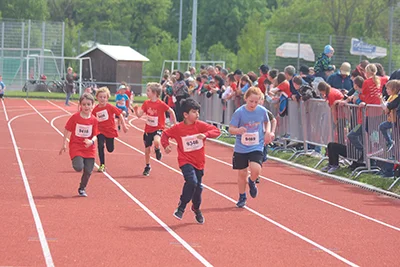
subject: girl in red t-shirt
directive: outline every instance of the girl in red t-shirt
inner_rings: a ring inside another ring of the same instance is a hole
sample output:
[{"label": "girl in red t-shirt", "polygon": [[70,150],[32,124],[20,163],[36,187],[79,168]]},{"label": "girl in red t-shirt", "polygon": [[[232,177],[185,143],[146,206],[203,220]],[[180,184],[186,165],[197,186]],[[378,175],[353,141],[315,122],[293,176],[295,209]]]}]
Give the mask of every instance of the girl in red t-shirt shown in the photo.
[{"label": "girl in red t-shirt", "polygon": [[80,112],[73,114],[67,122],[65,126],[63,144],[59,154],[61,154],[66,151],[67,140],[70,135],[69,148],[69,152],[73,167],[75,171],[80,172],[83,170],[81,181],[78,191],[79,195],[86,197],[87,195],[85,190],[92,172],[95,160],[95,143],[97,139],[98,129],[98,123],[96,118],[91,113],[94,103],[94,97],[90,94],[85,93],[80,97],[79,102],[81,108]]},{"label": "girl in red t-shirt", "polygon": [[106,87],[102,87],[96,91],[96,97],[99,103],[93,110],[92,113],[98,120],[98,127],[99,133],[97,137],[98,139],[98,152],[100,161],[100,165],[98,171],[103,173],[105,170],[105,165],[104,144],[106,144],[107,150],[110,153],[114,151],[114,138],[118,137],[118,132],[116,129],[115,118],[118,117],[119,122],[122,126],[125,133],[128,131],[125,121],[122,115],[121,117],[122,110],[108,103],[108,100],[110,96],[110,90]]}]

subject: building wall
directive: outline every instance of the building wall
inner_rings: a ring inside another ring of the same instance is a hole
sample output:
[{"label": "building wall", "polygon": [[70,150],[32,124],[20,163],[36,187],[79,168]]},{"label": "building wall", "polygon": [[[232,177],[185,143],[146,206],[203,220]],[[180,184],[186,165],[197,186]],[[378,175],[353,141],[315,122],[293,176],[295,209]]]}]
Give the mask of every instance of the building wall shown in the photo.
[{"label": "building wall", "polygon": [[126,61],[118,61],[117,64],[117,72],[116,76],[117,78],[117,82],[125,81],[129,84],[137,84],[135,85],[131,85],[131,89],[134,91],[135,95],[141,94],[142,92],[141,84],[142,82],[142,62]]}]

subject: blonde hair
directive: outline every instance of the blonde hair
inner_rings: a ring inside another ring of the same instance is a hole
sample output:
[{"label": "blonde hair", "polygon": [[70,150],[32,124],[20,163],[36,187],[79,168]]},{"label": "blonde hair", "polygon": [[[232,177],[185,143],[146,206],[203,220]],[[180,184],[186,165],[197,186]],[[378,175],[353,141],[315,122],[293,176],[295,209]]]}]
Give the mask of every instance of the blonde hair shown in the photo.
[{"label": "blonde hair", "polygon": [[251,87],[245,92],[244,97],[245,100],[251,96],[253,94],[260,96],[258,97],[262,97],[262,95],[263,95],[261,90],[257,87],[251,86],[253,87]]},{"label": "blonde hair", "polygon": [[372,74],[372,78],[377,88],[380,88],[380,78],[376,75],[377,71],[377,68],[375,64],[368,64],[365,69],[366,72],[370,74]]},{"label": "blonde hair", "polygon": [[110,90],[106,87],[102,87],[98,89],[95,96],[96,96],[96,99],[100,93],[106,93],[107,97],[108,98],[109,98],[111,94],[110,95]]},{"label": "blonde hair", "polygon": [[79,100],[79,104],[81,104],[83,100],[87,99],[87,100],[91,101],[92,104],[94,104],[94,98],[92,94],[88,93],[85,93],[81,95]]},{"label": "blonde hair", "polygon": [[391,80],[386,83],[386,88],[387,88],[392,90],[394,94],[398,94],[400,91],[400,80]]},{"label": "blonde hair", "polygon": [[151,82],[149,83],[148,83],[146,87],[149,88],[150,88],[151,91],[157,95],[157,97],[159,97],[162,91],[162,86],[159,84],[161,83]]}]

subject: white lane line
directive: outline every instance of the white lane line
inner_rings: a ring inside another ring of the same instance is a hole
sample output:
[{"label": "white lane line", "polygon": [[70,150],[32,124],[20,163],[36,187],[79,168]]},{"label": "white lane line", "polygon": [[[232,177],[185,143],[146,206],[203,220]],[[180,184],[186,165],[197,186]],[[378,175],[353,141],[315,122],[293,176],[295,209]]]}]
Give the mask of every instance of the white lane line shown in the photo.
[{"label": "white lane line", "polygon": [[[210,263],[192,247],[182,238],[176,233],[165,223],[160,219],[149,209],[135,197],[119,183],[110,175],[105,172],[103,174],[119,188],[131,199],[138,205],[152,218],[159,224],[184,247],[197,259],[205,266],[211,267],[214,266]],[[68,111],[58,106],[58,108],[64,111],[68,114],[58,116],[52,119],[50,123],[51,127],[55,130],[63,137],[63,134],[59,129],[54,126],[54,121],[61,117],[67,116],[73,114]],[[58,105],[51,103],[53,102],[47,101],[55,106]],[[39,114],[41,113],[35,109],[35,111]],[[97,163],[95,167],[98,167]]]},{"label": "white lane line", "polygon": [[[263,219],[269,222],[287,232],[314,246],[325,252],[330,255],[339,260],[351,266],[358,266],[358,265],[332,251],[304,236],[279,223],[260,213],[246,206],[244,208]],[[203,186],[211,191],[233,203],[236,204],[236,200],[233,199],[210,187],[203,183]],[[171,170],[181,175],[183,174],[181,172],[160,161],[159,161],[152,157],[149,157],[154,161]],[[116,138],[117,141],[132,149],[140,154],[144,155],[144,152],[123,141],[118,138]],[[132,124],[130,123],[132,127],[139,130],[139,131],[143,131]],[[135,119],[131,119],[130,122]]]},{"label": "white lane line", "polygon": [[[49,247],[44,231],[42,223],[37,209],[33,197],[24,167],[19,153],[18,148],[12,128],[11,123],[16,119],[25,116],[34,114],[36,113],[24,113],[26,114],[19,115],[12,118],[8,123],[8,127],[14,148],[16,156],[20,170],[24,185],[28,199],[29,205],[30,206],[35,223],[43,253],[47,267],[53,267],[54,264]],[[4,102],[3,103],[3,107],[5,107]]]},{"label": "white lane line", "polygon": [[9,120],[8,115],[5,104],[3,97],[1,100],[4,112],[6,119],[7,123]]},{"label": "white lane line", "polygon": [[[264,176],[260,175],[261,178],[275,184],[285,188],[291,190],[309,197],[340,209],[361,217],[379,224],[386,227],[390,228],[396,231],[400,231],[400,228],[384,222],[361,213],[348,208],[342,206],[333,202],[329,201],[319,197],[284,184],[271,179]],[[223,164],[232,167],[232,164],[226,162],[211,156],[207,155],[206,156],[206,157]],[[129,121],[129,125],[130,124],[132,128],[134,128],[139,131],[143,132],[143,130],[132,124],[133,119]],[[172,142],[170,143],[172,143],[176,145],[176,143]]]},{"label": "white lane line", "polygon": [[48,123],[50,122],[42,115],[42,114],[38,112],[38,110],[25,99],[24,100],[36,113],[40,116]]}]

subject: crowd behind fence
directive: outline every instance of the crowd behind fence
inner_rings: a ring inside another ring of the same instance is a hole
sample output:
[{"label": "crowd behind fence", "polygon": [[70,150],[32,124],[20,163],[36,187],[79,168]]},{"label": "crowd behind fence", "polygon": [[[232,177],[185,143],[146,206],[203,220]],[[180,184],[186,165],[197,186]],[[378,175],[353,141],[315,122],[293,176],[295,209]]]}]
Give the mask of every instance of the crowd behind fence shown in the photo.
[{"label": "crowd behind fence", "polygon": [[[335,142],[346,146],[347,150],[347,159],[352,161],[363,162],[367,167],[359,169],[360,173],[367,172],[375,172],[379,170],[371,162],[377,161],[400,164],[400,146],[398,143],[400,139],[400,125],[396,122],[391,131],[392,139],[396,142],[392,149],[388,151],[386,141],[380,129],[380,125],[387,120],[387,116],[380,105],[369,105],[362,107],[352,104],[344,104],[336,105],[333,112],[326,101],[321,99],[311,99],[305,102],[301,101],[298,102],[290,100],[288,104],[288,115],[282,117],[278,115],[278,106],[269,102],[265,102],[265,107],[269,109],[276,117],[278,121],[276,132],[276,136],[277,140],[284,141],[283,145],[286,146],[286,141],[290,141],[303,144],[304,151],[309,150],[310,145],[325,147],[331,142]],[[217,94],[207,98],[205,94],[198,95],[196,92],[192,97],[201,104],[200,120],[219,125],[224,131],[228,127],[235,109],[234,100],[225,100],[220,99]],[[362,127],[362,133],[359,140],[362,146],[361,149],[348,139],[348,134],[357,127]]]}]

